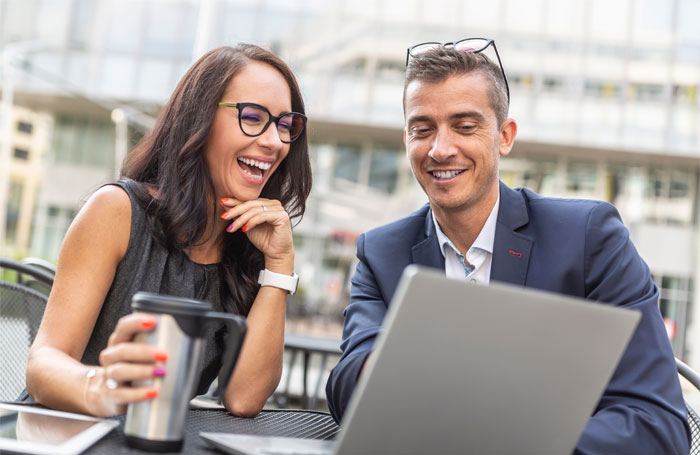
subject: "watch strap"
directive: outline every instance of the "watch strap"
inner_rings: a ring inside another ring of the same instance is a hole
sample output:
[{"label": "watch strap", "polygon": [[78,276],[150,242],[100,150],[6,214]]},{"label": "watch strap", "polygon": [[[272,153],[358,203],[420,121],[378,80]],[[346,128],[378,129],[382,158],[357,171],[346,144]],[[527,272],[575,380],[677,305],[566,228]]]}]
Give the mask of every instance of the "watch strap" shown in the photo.
[{"label": "watch strap", "polygon": [[289,275],[281,274],[273,272],[267,269],[264,269],[259,272],[258,283],[262,286],[271,286],[286,290],[292,295],[296,293],[299,277],[295,272],[291,276]]}]

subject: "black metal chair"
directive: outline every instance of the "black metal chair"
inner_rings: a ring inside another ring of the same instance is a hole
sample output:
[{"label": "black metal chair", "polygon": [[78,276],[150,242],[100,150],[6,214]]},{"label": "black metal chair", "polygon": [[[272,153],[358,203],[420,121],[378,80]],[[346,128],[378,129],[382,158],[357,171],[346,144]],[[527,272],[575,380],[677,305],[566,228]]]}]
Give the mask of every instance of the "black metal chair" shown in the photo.
[{"label": "black metal chair", "polygon": [[[700,416],[686,400],[686,407],[688,415],[688,422],[690,426],[692,438],[691,441],[690,455],[700,455]],[[700,375],[689,366],[677,358],[676,363],[679,375],[686,379],[700,393]]]},{"label": "black metal chair", "polygon": [[[278,408],[287,408],[290,403],[290,386],[292,371],[295,366],[298,354],[302,353],[303,367],[303,380],[302,384],[303,390],[300,399],[300,406],[304,409],[316,410],[320,407],[318,397],[323,385],[327,379],[326,365],[330,356],[339,358],[342,353],[339,340],[328,338],[323,338],[286,333],[285,338],[285,350],[289,355],[289,360],[286,369],[286,379],[283,387],[278,389],[271,398]],[[313,391],[309,394],[308,383],[310,375],[310,361],[313,354],[320,355],[320,364],[317,371],[317,377]]]},{"label": "black metal chair", "polygon": [[46,260],[40,258],[34,257],[26,257],[21,260],[21,264],[25,264],[44,271],[48,273],[53,277],[56,273],[56,266],[52,263]]},{"label": "black metal chair", "polygon": [[4,258],[0,258],[0,334],[0,357],[3,361],[3,365],[0,369],[0,401],[12,401],[18,399],[25,388],[25,377],[26,363],[29,349],[37,333],[44,311],[53,279],[52,275],[33,266]]},{"label": "black metal chair", "polygon": [[56,270],[54,265],[46,261],[35,258],[29,258],[25,259],[20,262],[5,258],[0,257],[0,271],[5,270],[4,273],[0,275],[0,279],[7,281],[16,283],[37,291],[48,296],[52,287]]}]

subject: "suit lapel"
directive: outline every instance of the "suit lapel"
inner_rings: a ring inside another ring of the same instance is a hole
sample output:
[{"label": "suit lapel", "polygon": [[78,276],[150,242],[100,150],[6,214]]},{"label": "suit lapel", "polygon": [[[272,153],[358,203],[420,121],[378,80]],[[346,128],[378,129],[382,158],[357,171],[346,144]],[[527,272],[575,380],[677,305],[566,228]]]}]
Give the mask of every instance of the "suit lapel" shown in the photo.
[{"label": "suit lapel", "polygon": [[445,270],[445,260],[438,243],[437,234],[432,219],[432,210],[428,209],[425,222],[424,230],[426,238],[412,247],[412,264],[421,265],[438,269]]},{"label": "suit lapel", "polygon": [[518,192],[511,189],[501,182],[500,187],[500,203],[494,243],[491,272],[491,280],[521,285],[525,285],[532,246],[532,238],[515,231],[529,222],[527,210],[523,197]]}]

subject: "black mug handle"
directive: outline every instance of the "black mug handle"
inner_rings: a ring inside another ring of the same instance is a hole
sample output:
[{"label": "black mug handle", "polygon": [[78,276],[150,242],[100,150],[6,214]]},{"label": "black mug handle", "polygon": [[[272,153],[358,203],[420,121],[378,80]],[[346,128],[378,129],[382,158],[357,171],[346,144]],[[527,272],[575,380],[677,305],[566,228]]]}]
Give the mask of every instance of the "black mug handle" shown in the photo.
[{"label": "black mug handle", "polygon": [[222,355],[223,363],[222,367],[219,373],[218,386],[214,397],[221,397],[229,382],[238,359],[246,332],[247,326],[245,319],[240,316],[226,313],[214,312],[207,312],[204,316],[207,318],[222,320],[227,326],[228,330],[228,334],[226,338],[226,345]]}]

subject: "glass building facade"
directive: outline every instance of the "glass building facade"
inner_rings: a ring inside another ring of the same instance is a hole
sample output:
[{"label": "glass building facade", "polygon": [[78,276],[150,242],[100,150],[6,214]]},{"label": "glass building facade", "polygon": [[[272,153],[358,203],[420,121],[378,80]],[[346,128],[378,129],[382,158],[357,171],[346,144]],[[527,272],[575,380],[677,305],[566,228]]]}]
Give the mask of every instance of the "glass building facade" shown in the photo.
[{"label": "glass building facade", "polygon": [[[500,0],[486,4],[472,0],[286,0],[0,0],[0,44],[4,46],[40,39],[38,47],[22,55],[22,71],[16,72],[15,104],[52,115],[53,121],[41,190],[37,193],[29,253],[55,260],[62,236],[81,202],[101,183],[113,178],[118,165],[114,149],[117,137],[110,116],[111,108],[128,106],[132,145],[170,94],[182,74],[200,54],[216,46],[250,41],[275,51],[295,69],[307,104],[314,184],[306,218],[294,229],[301,289],[299,312],[314,314],[337,325],[348,297],[348,281],[355,265],[354,244],[359,233],[409,213],[427,200],[411,175],[403,150],[402,87],[407,46],[426,41],[448,41],[477,35],[495,38],[508,77],[512,99],[510,113],[520,124],[513,154],[501,161],[501,178],[511,186],[526,186],[545,195],[608,200],[617,206],[642,256],[647,260],[661,292],[661,305],[676,354],[700,359],[700,298],[697,290],[700,279],[700,46],[700,3],[696,0]],[[10,204],[19,197],[15,186],[10,190]],[[11,225],[12,204],[6,216]]]}]

